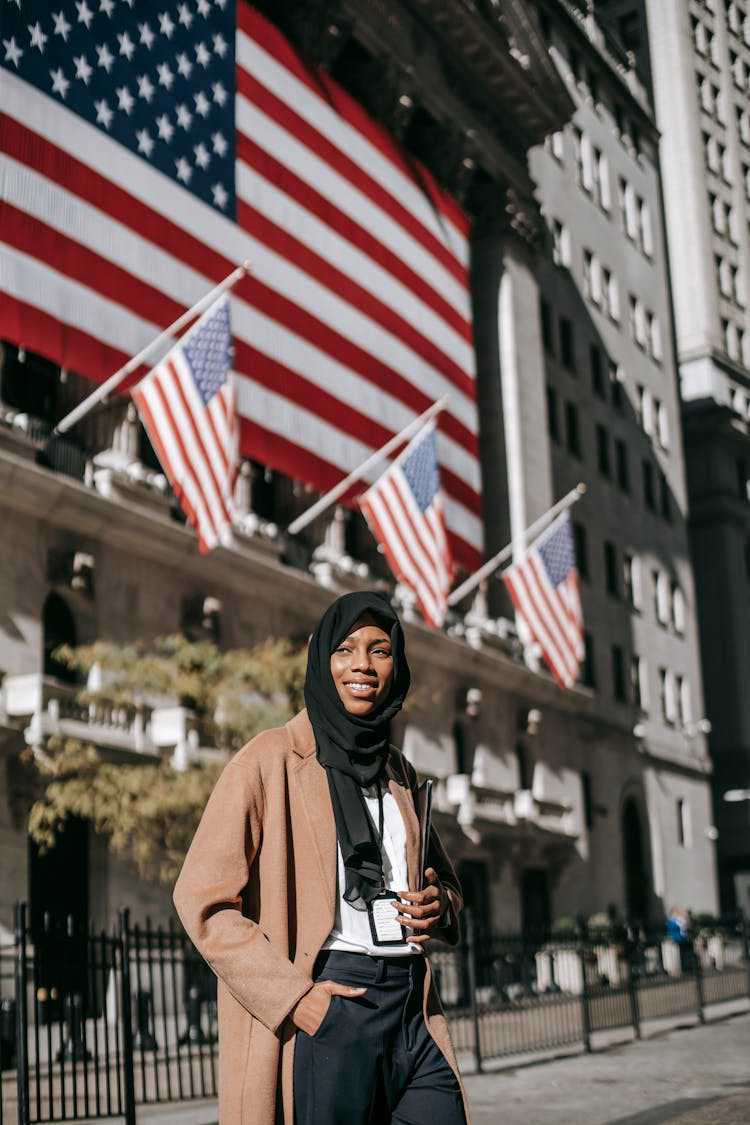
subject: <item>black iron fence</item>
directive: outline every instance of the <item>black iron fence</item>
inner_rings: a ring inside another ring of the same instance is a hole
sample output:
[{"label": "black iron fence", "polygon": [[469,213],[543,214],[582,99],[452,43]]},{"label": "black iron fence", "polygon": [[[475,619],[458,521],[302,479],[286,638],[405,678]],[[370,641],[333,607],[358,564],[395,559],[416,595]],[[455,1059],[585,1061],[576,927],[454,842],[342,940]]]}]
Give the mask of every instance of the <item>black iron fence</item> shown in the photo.
[{"label": "black iron fence", "polygon": [[[139,1105],[216,1096],[216,981],[181,929],[132,925],[126,910],[111,933],[82,930],[71,921],[61,927],[44,918],[30,928],[23,905],[16,909],[14,942],[0,947],[0,1125],[21,1125],[119,1116],[134,1125]],[[464,945],[457,950],[439,949],[431,956],[458,1053],[480,1069],[486,1060],[575,1045],[591,1050],[598,1032],[631,1027],[637,1036],[649,1021],[720,1012],[720,1003],[750,998],[750,933],[741,917],[702,929],[680,944],[665,937],[664,929],[579,930],[550,941],[549,935],[492,937],[476,933],[469,914]]]},{"label": "black iron fence", "polygon": [[110,933],[80,929],[70,919],[62,926],[46,918],[31,931],[23,904],[16,909],[14,946],[1,950],[3,1029],[7,1023],[8,1046],[3,1038],[0,1125],[13,1125],[122,1116],[129,1125],[135,1123],[137,1105],[215,1096],[217,1092],[216,1051],[216,980],[180,928],[131,925],[127,910],[120,914],[118,926]]},{"label": "black iron fence", "polygon": [[702,1021],[726,1002],[750,999],[750,924],[740,916],[696,930],[679,943],[666,936],[664,926],[653,927],[590,929],[584,926],[552,939],[549,934],[497,937],[478,934],[468,911],[465,920],[466,941],[462,949],[436,952],[431,956],[458,1053],[472,1056],[476,1069],[481,1070],[483,1061],[576,1045],[591,1051],[598,1033],[630,1028],[639,1037],[644,1024],[691,1015]]}]

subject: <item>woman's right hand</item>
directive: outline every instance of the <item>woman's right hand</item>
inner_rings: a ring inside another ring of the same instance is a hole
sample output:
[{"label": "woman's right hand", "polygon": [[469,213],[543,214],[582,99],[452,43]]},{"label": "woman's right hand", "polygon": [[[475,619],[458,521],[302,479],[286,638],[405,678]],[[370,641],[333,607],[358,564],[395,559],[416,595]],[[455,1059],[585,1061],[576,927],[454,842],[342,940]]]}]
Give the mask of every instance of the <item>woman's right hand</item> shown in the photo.
[{"label": "woman's right hand", "polygon": [[311,1036],[315,1035],[323,1021],[330,1005],[332,996],[337,995],[349,998],[363,996],[367,988],[347,986],[334,981],[326,980],[314,984],[311,990],[304,995],[290,1012],[290,1018],[296,1027]]}]

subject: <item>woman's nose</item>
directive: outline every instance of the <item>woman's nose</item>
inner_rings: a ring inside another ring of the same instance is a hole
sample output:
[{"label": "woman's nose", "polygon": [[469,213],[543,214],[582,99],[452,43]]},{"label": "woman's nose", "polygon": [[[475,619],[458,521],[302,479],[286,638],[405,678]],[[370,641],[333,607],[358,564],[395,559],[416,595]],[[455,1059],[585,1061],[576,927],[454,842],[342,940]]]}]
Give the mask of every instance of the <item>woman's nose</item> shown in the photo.
[{"label": "woman's nose", "polygon": [[369,670],[371,667],[370,653],[365,649],[355,649],[352,655],[352,669],[363,670]]}]

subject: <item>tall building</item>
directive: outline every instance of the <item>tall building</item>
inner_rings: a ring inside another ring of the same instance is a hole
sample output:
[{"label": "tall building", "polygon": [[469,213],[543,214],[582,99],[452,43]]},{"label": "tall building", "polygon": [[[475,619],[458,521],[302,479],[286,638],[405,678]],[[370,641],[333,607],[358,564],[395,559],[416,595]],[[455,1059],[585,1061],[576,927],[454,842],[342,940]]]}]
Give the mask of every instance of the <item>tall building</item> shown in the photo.
[{"label": "tall building", "polygon": [[[466,5],[458,0],[417,0],[399,5],[263,4],[285,64],[311,79],[313,110],[328,114],[344,89],[367,113],[368,136],[398,141],[407,167],[416,159],[468,214],[476,401],[477,457],[481,467],[484,551],[489,556],[510,542],[519,556],[527,527],[581,480],[588,492],[573,510],[588,646],[581,682],[565,693],[554,684],[497,578],[453,609],[444,629],[429,631],[405,591],[395,585],[356,510],[338,507],[290,542],[282,531],[315,497],[308,479],[287,474],[245,444],[233,546],[202,557],[176,511],[133,409],[117,398],[61,439],[49,429],[86,392],[87,380],[53,360],[60,332],[23,339],[28,320],[6,317],[1,386],[0,473],[4,521],[14,532],[0,547],[3,691],[0,843],[6,863],[0,890],[0,913],[31,887],[32,912],[60,886],[53,866],[27,847],[24,819],[30,796],[21,750],[43,750],[52,736],[84,735],[118,760],[189,760],[201,736],[184,707],[159,708],[151,718],[84,708],[53,655],[58,643],[155,636],[189,626],[237,647],[271,635],[304,638],[334,594],[374,584],[395,593],[405,619],[416,692],[396,732],[418,770],[436,779],[436,813],[480,923],[507,931],[608,908],[637,919],[665,914],[676,901],[699,912],[715,909],[714,855],[693,593],[685,531],[685,497],[653,121],[632,67],[614,54],[594,20],[567,3]],[[139,912],[166,910],[166,893],[136,882],[83,827],[64,844],[85,876],[77,909],[104,921],[124,899]],[[5,90],[27,95],[6,108],[20,117],[34,104],[38,130],[60,110],[64,75],[44,94],[14,73]],[[317,352],[304,352],[317,388],[310,412],[335,391]],[[355,276],[343,329],[363,349]],[[277,94],[265,88],[253,109],[280,119]],[[276,337],[263,337],[275,350],[279,386],[292,387]],[[19,27],[16,52],[54,29]],[[76,279],[82,293],[94,276],[81,269]],[[246,30],[242,50],[259,57]],[[76,139],[99,125],[77,123]],[[11,257],[20,277],[27,257]]]},{"label": "tall building", "polygon": [[714,800],[722,906],[750,910],[750,800],[725,802],[726,791],[750,788],[750,705],[746,689],[750,668],[750,630],[747,623],[750,574],[750,350],[747,309],[750,274],[750,19],[746,4],[720,0],[684,3],[679,0],[648,1],[644,4],[606,3],[602,7],[621,34],[628,36],[651,77],[660,144],[688,481],[692,554],[695,573],[707,715],[711,723],[710,750],[714,765]]}]

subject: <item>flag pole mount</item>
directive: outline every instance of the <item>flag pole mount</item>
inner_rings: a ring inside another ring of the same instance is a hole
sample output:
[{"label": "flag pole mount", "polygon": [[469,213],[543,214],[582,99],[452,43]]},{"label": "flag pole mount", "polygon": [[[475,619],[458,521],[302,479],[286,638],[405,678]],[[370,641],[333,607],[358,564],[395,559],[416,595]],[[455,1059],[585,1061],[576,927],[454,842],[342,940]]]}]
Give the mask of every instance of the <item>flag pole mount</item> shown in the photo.
[{"label": "flag pole mount", "polygon": [[[510,543],[485,563],[449,595],[446,603],[450,606],[454,606],[512,556],[514,544]],[[586,483],[580,482],[524,531],[524,540],[526,544],[543,530],[558,515],[583,497],[586,491]]]},{"label": "flag pole mount", "polygon": [[88,413],[96,405],[109,395],[130,373],[147,360],[156,349],[170,341],[172,336],[179,331],[195,317],[202,313],[224,293],[235,285],[251,271],[251,262],[246,260],[234,270],[195,304],[187,310],[117,371],[65,416],[52,430],[53,435],[63,434]]}]

